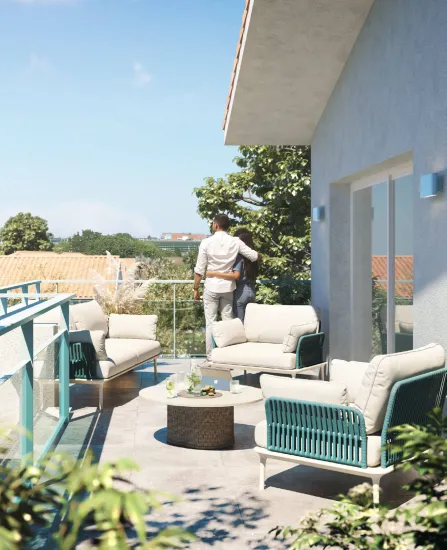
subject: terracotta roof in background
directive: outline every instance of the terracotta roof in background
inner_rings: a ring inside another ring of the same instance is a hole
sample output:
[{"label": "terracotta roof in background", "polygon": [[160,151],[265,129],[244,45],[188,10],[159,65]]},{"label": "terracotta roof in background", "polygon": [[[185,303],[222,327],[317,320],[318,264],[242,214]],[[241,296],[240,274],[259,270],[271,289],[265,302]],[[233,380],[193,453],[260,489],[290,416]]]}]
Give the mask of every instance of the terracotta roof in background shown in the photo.
[{"label": "terracotta roof in background", "polygon": [[59,253],[51,251],[18,251],[14,253],[13,252],[12,256],[46,256],[44,257],[51,256],[57,257],[64,256],[85,256],[85,254],[78,252],[67,252]]},{"label": "terracotta roof in background", "polygon": [[236,51],[231,78],[229,90],[226,104],[223,122],[223,129],[225,130],[226,123],[229,111],[230,104],[232,96],[233,89],[235,81],[237,69],[240,57],[241,50],[244,33],[247,20],[248,12],[249,8],[250,0],[246,0],[246,2],[242,17],[242,21],[238,43],[236,49]]},{"label": "terracotta roof in background", "polygon": [[[41,253],[17,253],[6,256],[0,256],[0,287],[33,280],[80,280],[84,279],[91,280],[92,276],[91,269],[103,276],[107,276],[107,257],[103,255],[93,256],[76,253],[65,253],[59,254],[51,252]],[[93,284],[59,283],[58,292],[65,292],[74,293],[81,298],[93,298]],[[121,259],[122,274],[124,280],[128,271],[135,263],[135,259]],[[53,284],[42,285],[41,292],[55,292],[57,287]],[[120,258],[113,256],[116,260]]]},{"label": "terracotta roof in background", "polygon": [[[413,256],[396,256],[395,261],[395,281],[399,280],[404,281],[409,280],[413,280]],[[372,256],[372,276],[377,278],[378,280],[385,281],[387,280],[387,256]],[[395,286],[396,296],[401,297],[413,297],[413,283],[396,283]],[[378,283],[385,289],[386,289],[386,283]]]}]

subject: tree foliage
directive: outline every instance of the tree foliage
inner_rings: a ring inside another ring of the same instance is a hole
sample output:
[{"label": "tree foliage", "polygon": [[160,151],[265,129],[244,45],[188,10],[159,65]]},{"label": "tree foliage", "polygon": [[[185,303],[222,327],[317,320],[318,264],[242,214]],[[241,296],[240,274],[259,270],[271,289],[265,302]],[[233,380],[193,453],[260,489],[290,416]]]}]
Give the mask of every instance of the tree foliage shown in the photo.
[{"label": "tree foliage", "polygon": [[441,410],[437,409],[430,416],[429,423],[425,426],[402,425],[394,430],[398,433],[398,443],[395,447],[395,451],[402,452],[402,461],[397,467],[405,471],[413,468],[419,475],[404,488],[418,497],[400,508],[392,509],[385,505],[375,507],[372,502],[372,491],[370,484],[363,484],[353,489],[340,502],[330,509],[324,509],[308,515],[298,528],[282,527],[273,530],[276,535],[291,540],[290,550],[302,550],[310,548],[335,548],[345,550],[372,550],[376,549],[403,550],[418,548],[429,550],[439,550],[447,548],[447,438],[447,419],[443,419]]},{"label": "tree foliage", "polygon": [[[194,303],[192,293],[193,287],[191,283],[180,283],[175,285],[175,300],[176,350],[177,356],[194,355],[201,355],[205,353],[205,335],[204,330],[205,322],[203,308],[200,304]],[[173,354],[174,332],[174,286],[170,283],[156,283],[148,285],[142,313],[158,314],[157,331],[157,338],[160,342],[165,354]],[[135,280],[185,280],[192,281],[197,250],[186,254],[183,263],[179,263],[170,258],[158,258],[152,259],[138,258],[135,273]]]},{"label": "tree foliage", "polygon": [[47,221],[38,216],[34,216],[30,213],[25,213],[21,212],[14,216],[9,218],[0,230],[1,249],[4,254],[8,255],[18,251],[26,250],[27,251],[46,251],[51,250],[53,246],[51,241],[52,235],[49,231]]},{"label": "tree foliage", "polygon": [[73,236],[69,238],[67,242],[57,246],[59,251],[78,252],[90,255],[105,255],[107,250],[113,255],[123,258],[134,258],[138,256],[142,256],[154,258],[164,255],[153,243],[146,241],[142,241],[133,237],[127,233],[119,233],[111,235],[103,235],[102,233],[84,229],[81,233],[77,233]]},{"label": "tree foliage", "polygon": [[233,228],[244,226],[253,232],[257,248],[265,257],[261,267],[261,278],[271,279],[288,277],[297,278],[309,278],[310,272],[310,148],[306,146],[241,146],[234,161],[239,170],[219,178],[209,177],[205,179],[205,185],[194,190],[199,201],[198,211],[202,218],[212,220],[217,213],[226,213],[233,222]]},{"label": "tree foliage", "polygon": [[[147,550],[167,548],[183,548],[185,544],[194,541],[196,537],[178,527],[155,529],[149,527],[147,515],[160,508],[163,500],[176,500],[170,496],[159,492],[143,490],[128,480],[129,475],[139,467],[131,460],[121,459],[112,463],[98,464],[93,462],[91,454],[87,454],[83,461],[76,461],[68,455],[54,454],[41,462],[38,466],[11,466],[0,462],[0,548],[7,550],[17,550],[30,547],[38,536],[52,536],[57,547],[63,550],[74,550],[79,544],[91,547],[98,547],[104,550],[120,550],[137,547]],[[53,525],[58,525],[57,531],[53,532]],[[131,540],[138,539],[138,546]]]}]

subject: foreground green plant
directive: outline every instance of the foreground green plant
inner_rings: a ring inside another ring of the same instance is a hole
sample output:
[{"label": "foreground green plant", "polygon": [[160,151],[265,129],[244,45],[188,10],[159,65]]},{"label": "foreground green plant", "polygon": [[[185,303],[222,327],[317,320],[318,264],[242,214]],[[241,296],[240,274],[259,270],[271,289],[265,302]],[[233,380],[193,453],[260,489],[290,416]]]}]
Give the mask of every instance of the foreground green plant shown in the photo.
[{"label": "foreground green plant", "polygon": [[0,549],[15,550],[26,547],[36,536],[39,530],[50,536],[51,526],[55,520],[59,522],[59,529],[52,536],[58,547],[63,550],[73,550],[79,542],[88,542],[104,550],[128,549],[135,538],[138,542],[138,547],[147,550],[175,548],[183,548],[184,544],[195,540],[195,536],[178,527],[165,529],[155,533],[148,533],[147,516],[162,506],[162,501],[175,500],[168,494],[140,489],[127,479],[126,474],[139,469],[132,460],[122,459],[112,463],[95,464],[89,453],[82,462],[56,453],[38,466],[11,467],[0,464]]},{"label": "foreground green plant", "polygon": [[438,408],[430,416],[428,426],[418,426],[404,425],[395,429],[398,434],[398,443],[395,450],[402,453],[402,462],[397,467],[405,471],[413,468],[419,476],[403,488],[416,495],[417,499],[399,508],[392,510],[387,506],[373,507],[371,486],[366,483],[354,488],[332,508],[320,510],[305,517],[298,528],[288,527],[278,527],[273,530],[275,536],[291,539],[290,550],[298,550],[316,547],[325,548],[335,547],[344,550],[373,550],[377,549],[402,550],[413,548],[423,548],[427,550],[439,550],[447,548],[447,486],[445,482],[447,475],[447,420],[442,418],[442,411]]}]

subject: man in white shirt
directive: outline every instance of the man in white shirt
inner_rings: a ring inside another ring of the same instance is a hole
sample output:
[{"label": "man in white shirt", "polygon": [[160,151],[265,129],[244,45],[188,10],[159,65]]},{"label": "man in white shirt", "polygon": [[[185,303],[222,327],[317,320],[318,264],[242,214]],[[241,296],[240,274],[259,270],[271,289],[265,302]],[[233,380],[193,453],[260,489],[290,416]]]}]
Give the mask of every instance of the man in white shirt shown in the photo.
[{"label": "man in white shirt", "polygon": [[[213,235],[201,242],[195,269],[194,286],[194,300],[199,302],[200,298],[199,286],[202,278],[207,271],[218,271],[222,273],[231,273],[236,259],[239,253],[251,261],[258,261],[258,253],[250,248],[238,238],[228,235],[227,231],[230,224],[228,216],[221,214],[215,217],[213,221]],[[233,319],[233,292],[236,286],[235,282],[215,277],[207,277],[205,281],[205,289],[203,297],[206,325],[206,349],[207,359],[210,360],[212,348],[211,329],[212,323],[216,321],[219,311],[223,320]]]}]

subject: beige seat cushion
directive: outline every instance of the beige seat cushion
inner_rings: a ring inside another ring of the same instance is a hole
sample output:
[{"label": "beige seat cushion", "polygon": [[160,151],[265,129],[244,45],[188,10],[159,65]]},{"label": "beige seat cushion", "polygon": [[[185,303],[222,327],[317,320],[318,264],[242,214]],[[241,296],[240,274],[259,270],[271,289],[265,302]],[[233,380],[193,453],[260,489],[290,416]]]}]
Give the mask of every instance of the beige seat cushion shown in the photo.
[{"label": "beige seat cushion", "polygon": [[430,344],[418,349],[387,355],[382,355],[374,357],[365,373],[361,385],[354,402],[355,406],[362,411],[365,419],[366,430],[368,434],[379,432],[382,428],[390,394],[393,386],[396,382],[443,367],[445,363],[445,350],[440,344]]},{"label": "beige seat cushion", "polygon": [[244,324],[246,336],[249,342],[257,342],[279,344],[283,344],[285,338],[288,334],[292,326],[313,324],[315,328],[312,332],[316,332],[318,324],[318,318],[313,306],[303,306],[299,305],[295,306],[281,305],[265,305],[250,303],[246,309]]},{"label": "beige seat cushion", "polygon": [[216,344],[219,348],[247,342],[244,326],[240,319],[236,318],[236,319],[222,321],[213,323],[212,328],[212,334]]},{"label": "beige seat cushion", "polygon": [[99,330],[103,331],[107,338],[108,330],[108,325],[106,316],[97,302],[94,300],[75,305],[70,308],[71,314],[74,324],[76,330]]},{"label": "beige seat cushion", "polygon": [[264,398],[274,397],[326,404],[343,405],[348,405],[349,402],[347,389],[345,385],[332,382],[302,379],[293,379],[267,374],[263,374],[260,378],[260,382],[261,388]]},{"label": "beige seat cushion", "polygon": [[[378,435],[369,435],[367,438],[367,467],[375,467],[380,465],[381,457],[381,437]],[[255,431],[254,436],[256,445],[267,449],[267,421],[263,420],[255,426]]]},{"label": "beige seat cushion", "polygon": [[111,314],[109,318],[109,338],[116,339],[133,339],[156,340],[157,315],[139,315],[117,314]]},{"label": "beige seat cushion", "polygon": [[99,330],[94,330],[90,331],[86,330],[78,330],[69,332],[70,343],[88,343],[92,344],[95,350],[96,358],[97,361],[102,361],[108,359],[105,342],[105,335],[103,331]]},{"label": "beige seat cushion", "polygon": [[353,403],[361,386],[364,375],[369,366],[369,363],[363,362],[347,361],[334,359],[331,363],[329,373],[330,381],[345,384],[348,391],[349,402]]},{"label": "beige seat cushion", "polygon": [[381,461],[381,435],[367,435],[367,467],[375,467],[380,465]]},{"label": "beige seat cushion", "polygon": [[213,364],[218,364],[240,366],[251,366],[264,368],[272,368],[288,370],[295,369],[296,363],[296,355],[289,353],[283,353],[281,343],[276,344],[248,342],[234,345],[223,348],[217,348],[213,349],[211,359]]},{"label": "beige seat cushion", "polygon": [[118,374],[153,358],[160,354],[161,350],[159,342],[151,340],[119,339],[106,339],[106,349],[108,357],[108,361],[98,361],[96,369],[98,378],[110,378]]}]

